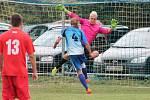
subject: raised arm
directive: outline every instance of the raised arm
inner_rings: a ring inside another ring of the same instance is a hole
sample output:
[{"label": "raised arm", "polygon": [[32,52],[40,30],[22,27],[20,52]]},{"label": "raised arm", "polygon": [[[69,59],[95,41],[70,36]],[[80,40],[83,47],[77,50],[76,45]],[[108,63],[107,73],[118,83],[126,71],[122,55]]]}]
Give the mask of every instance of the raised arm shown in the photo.
[{"label": "raised arm", "polygon": [[57,5],[56,8],[57,10],[65,12],[70,18],[77,18],[80,22],[82,24],[84,20],[87,20],[85,19],[84,19],[78,16],[77,14],[70,11],[65,8],[65,6],[60,4],[61,5]]}]

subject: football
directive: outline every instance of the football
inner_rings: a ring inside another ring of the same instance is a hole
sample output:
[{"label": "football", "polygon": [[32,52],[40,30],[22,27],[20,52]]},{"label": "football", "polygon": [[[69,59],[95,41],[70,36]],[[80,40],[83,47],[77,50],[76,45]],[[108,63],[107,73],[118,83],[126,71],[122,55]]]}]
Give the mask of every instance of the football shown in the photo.
[{"label": "football", "polygon": [[99,52],[97,51],[92,51],[91,55],[93,59],[94,58],[95,58],[99,56]]}]

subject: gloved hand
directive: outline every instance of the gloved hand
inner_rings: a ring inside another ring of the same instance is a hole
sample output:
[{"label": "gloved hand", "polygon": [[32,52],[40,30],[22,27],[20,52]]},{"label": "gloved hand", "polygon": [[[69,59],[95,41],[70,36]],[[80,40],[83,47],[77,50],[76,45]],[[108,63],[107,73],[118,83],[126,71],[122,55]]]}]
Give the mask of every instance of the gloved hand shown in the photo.
[{"label": "gloved hand", "polygon": [[114,29],[116,28],[119,22],[115,19],[112,19],[111,22],[111,28]]},{"label": "gloved hand", "polygon": [[60,11],[62,11],[66,13],[70,12],[65,8],[65,6],[61,4],[57,4],[59,5],[56,5],[56,9]]}]

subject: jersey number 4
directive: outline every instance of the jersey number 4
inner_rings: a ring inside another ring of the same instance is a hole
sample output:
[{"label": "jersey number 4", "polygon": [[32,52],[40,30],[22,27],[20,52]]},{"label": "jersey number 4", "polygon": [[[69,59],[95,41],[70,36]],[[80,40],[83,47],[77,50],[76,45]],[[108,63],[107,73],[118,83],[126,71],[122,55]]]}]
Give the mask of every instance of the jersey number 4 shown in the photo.
[{"label": "jersey number 4", "polygon": [[74,41],[78,41],[78,38],[75,34],[75,32],[72,36],[72,39],[74,39]]},{"label": "jersey number 4", "polygon": [[19,40],[15,39],[16,40],[8,39],[10,40],[6,41],[7,49],[7,54],[10,55],[17,55],[19,52],[19,46],[20,44]]}]

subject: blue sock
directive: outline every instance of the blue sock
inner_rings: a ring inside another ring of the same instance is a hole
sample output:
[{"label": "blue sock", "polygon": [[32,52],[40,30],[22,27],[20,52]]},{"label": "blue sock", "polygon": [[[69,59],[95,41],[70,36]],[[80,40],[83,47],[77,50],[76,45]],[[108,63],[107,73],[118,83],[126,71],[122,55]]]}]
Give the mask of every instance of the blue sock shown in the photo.
[{"label": "blue sock", "polygon": [[87,82],[86,84],[85,78],[83,74],[80,74],[79,77],[79,79],[83,86],[87,89],[88,89]]},{"label": "blue sock", "polygon": [[88,79],[87,72],[87,68],[82,68],[82,71],[85,77],[85,79]]}]

